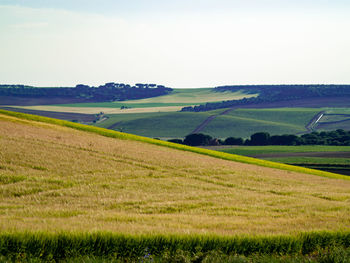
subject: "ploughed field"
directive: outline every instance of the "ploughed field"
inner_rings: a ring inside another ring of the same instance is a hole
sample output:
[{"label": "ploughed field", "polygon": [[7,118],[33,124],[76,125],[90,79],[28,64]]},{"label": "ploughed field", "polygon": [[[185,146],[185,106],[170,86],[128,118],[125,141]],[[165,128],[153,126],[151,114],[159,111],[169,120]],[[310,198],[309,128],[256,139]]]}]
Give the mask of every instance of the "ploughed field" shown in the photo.
[{"label": "ploughed field", "polygon": [[329,178],[225,160],[186,151],[178,150],[134,140],[110,138],[53,124],[32,121],[0,114],[0,231],[47,231],[51,232],[70,231],[114,231],[119,233],[136,234],[155,233],[162,234],[217,234],[221,235],[244,234],[292,234],[305,231],[327,230],[331,231],[346,230],[350,228],[350,180]]}]

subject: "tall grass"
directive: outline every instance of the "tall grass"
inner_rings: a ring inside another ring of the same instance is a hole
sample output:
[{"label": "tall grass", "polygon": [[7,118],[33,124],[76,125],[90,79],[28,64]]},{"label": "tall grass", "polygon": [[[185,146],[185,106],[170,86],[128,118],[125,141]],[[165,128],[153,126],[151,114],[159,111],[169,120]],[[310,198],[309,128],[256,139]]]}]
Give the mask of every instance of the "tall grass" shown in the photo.
[{"label": "tall grass", "polygon": [[247,256],[255,254],[264,255],[305,255],[333,247],[342,248],[350,248],[350,232],[346,233],[340,233],[318,232],[300,234],[295,236],[248,237],[232,237],[206,236],[194,235],[188,236],[174,235],[170,236],[160,235],[150,235],[136,236],[106,233],[94,233],[90,234],[76,233],[62,233],[58,234],[40,233],[0,233],[0,255],[8,258],[12,258],[21,255],[47,260],[54,259],[58,260],[84,256],[127,259],[135,259],[149,256],[162,257],[167,254],[174,255],[180,252],[191,255],[204,255],[214,251],[228,255],[242,255]]},{"label": "tall grass", "polygon": [[232,154],[220,152],[178,144],[163,141],[140,136],[120,132],[92,126],[80,124],[72,122],[50,118],[34,115],[15,112],[0,110],[0,114],[11,116],[22,119],[53,124],[88,132],[95,133],[104,136],[118,139],[139,141],[156,145],[168,147],[174,149],[192,152],[226,160],[227,160],[256,165],[266,167],[279,169],[296,172],[321,176],[330,178],[350,180],[350,177],[328,172],[316,170],[268,161]]}]

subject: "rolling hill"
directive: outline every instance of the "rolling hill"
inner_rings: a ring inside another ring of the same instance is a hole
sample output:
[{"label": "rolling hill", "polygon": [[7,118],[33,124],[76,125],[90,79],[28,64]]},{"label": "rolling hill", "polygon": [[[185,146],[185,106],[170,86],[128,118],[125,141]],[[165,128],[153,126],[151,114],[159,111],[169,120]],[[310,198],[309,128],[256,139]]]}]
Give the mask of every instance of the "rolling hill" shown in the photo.
[{"label": "rolling hill", "polygon": [[[349,98],[349,85],[258,85],[254,86],[228,86],[212,88],[184,89],[173,89],[164,95],[140,99],[131,99],[112,101],[112,97],[108,100],[93,102],[77,103],[76,97],[68,98],[67,104],[58,104],[53,97],[45,102],[45,97],[36,98],[37,102],[30,97],[22,101],[22,97],[13,96],[14,101],[8,96],[2,100],[7,105],[4,109],[63,119],[148,137],[165,139],[182,138],[191,133],[204,133],[216,138],[238,137],[247,138],[254,133],[264,131],[274,135],[307,133],[313,131],[327,131],[339,129],[349,130],[350,125],[348,110]],[[191,107],[191,111],[180,111],[184,106]],[[101,91],[107,91],[114,93],[106,87],[101,87]],[[321,120],[314,117],[323,114]],[[42,89],[32,88],[33,92]],[[53,88],[59,92],[60,88]]]},{"label": "rolling hill", "polygon": [[[27,115],[9,113],[2,111],[0,115],[0,165],[1,182],[0,225],[1,231],[105,231],[114,231],[120,233],[143,234],[147,233],[210,234],[228,235],[237,234],[288,234],[305,231],[328,230],[344,230],[350,227],[349,209],[350,191],[350,183],[349,178],[322,172],[298,168],[300,172],[293,172],[293,167],[281,166],[284,170],[267,167],[274,164],[249,158],[222,154],[221,159],[213,157],[217,152],[183,146],[183,151],[179,146],[155,140],[69,123]],[[87,131],[81,131],[61,125],[69,125]],[[332,178],[320,177],[311,173],[327,176]]]},{"label": "rolling hill", "polygon": [[60,120],[0,110],[0,261],[25,262],[235,262],[319,262],[336,257],[341,259],[349,257],[350,233],[349,201],[350,197],[350,178],[330,173],[197,148],[190,147]]},{"label": "rolling hill", "polygon": [[113,129],[143,136],[163,138],[182,138],[194,131],[195,129],[212,116],[217,116],[199,131],[217,138],[226,138],[231,136],[247,138],[255,132],[266,131],[272,134],[286,134],[307,132],[306,126],[309,122],[321,109],[295,108],[276,108],[274,109],[239,109],[233,110],[224,115],[219,115],[225,111],[221,110],[202,112],[179,112],[165,113],[121,114],[109,115],[109,119],[93,125],[105,128]]}]

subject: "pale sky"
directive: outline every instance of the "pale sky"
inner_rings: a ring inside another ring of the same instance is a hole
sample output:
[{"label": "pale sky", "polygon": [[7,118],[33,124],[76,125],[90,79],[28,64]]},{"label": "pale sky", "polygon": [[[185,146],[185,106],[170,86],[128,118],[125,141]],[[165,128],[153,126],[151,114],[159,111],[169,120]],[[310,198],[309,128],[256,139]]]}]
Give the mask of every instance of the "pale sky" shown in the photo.
[{"label": "pale sky", "polygon": [[133,84],[138,82],[163,84],[174,88],[203,87],[231,84],[299,84],[303,83],[328,84],[350,84],[350,1],[345,0],[197,0],[25,0],[0,0],[0,84],[24,84],[40,86],[74,86],[79,83],[98,85],[108,82],[128,83]]}]

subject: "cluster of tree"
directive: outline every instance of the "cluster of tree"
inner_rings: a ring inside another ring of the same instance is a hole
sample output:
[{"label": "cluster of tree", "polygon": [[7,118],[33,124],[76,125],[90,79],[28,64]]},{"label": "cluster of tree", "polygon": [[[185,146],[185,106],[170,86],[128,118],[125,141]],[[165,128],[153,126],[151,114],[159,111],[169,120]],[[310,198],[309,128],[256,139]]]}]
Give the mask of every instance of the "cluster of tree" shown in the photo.
[{"label": "cluster of tree", "polygon": [[191,146],[199,146],[222,145],[249,145],[253,146],[270,145],[329,145],[346,146],[350,146],[350,131],[346,131],[341,129],[337,129],[339,130],[331,131],[313,132],[299,136],[291,134],[279,135],[271,135],[267,132],[258,132],[251,135],[250,138],[245,140],[241,138],[229,137],[224,140],[214,138],[208,135],[202,134],[191,134],[186,136],[184,140],[178,139],[173,139],[168,141],[171,142],[183,144]]},{"label": "cluster of tree", "polygon": [[67,98],[79,98],[87,100],[85,101],[97,102],[122,100],[139,99],[159,96],[168,94],[173,90],[162,85],[152,84],[144,84],[138,83],[133,86],[128,84],[111,82],[97,87],[92,87],[87,85],[79,84],[74,87],[40,88],[22,85],[0,85],[0,96],[11,96],[36,98],[41,97],[50,98],[54,97]]},{"label": "cluster of tree", "polygon": [[182,111],[191,111],[193,112],[206,111],[223,108],[253,104],[267,103],[272,102],[293,100],[300,99],[320,97],[331,97],[350,96],[350,85],[251,85],[245,86],[237,85],[235,86],[220,86],[215,88],[214,91],[221,92],[229,91],[233,92],[241,90],[245,90],[250,94],[259,94],[259,96],[250,98],[244,98],[240,100],[231,100],[219,102],[213,102],[191,107],[191,106],[182,108]]}]

